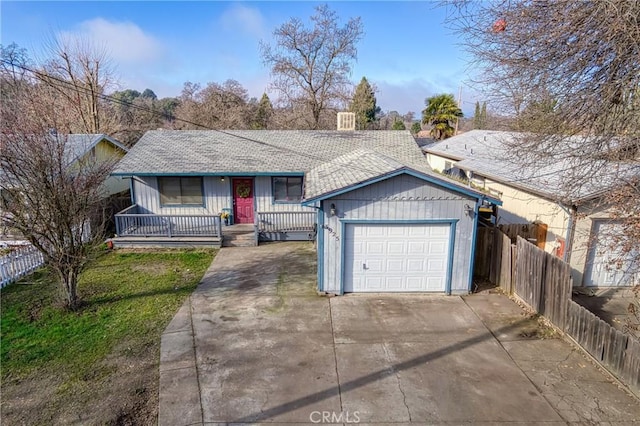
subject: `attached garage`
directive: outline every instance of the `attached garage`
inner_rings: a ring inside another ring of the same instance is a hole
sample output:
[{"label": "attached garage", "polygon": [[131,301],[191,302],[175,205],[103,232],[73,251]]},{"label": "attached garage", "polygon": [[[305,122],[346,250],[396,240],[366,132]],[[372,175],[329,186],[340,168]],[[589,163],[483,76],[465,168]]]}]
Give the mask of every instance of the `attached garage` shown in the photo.
[{"label": "attached garage", "polygon": [[634,257],[629,253],[623,253],[617,246],[614,235],[624,234],[620,224],[618,223],[606,220],[595,220],[593,225],[584,278],[584,285],[591,287],[608,287],[629,286],[633,285],[633,281],[634,275],[631,271],[631,259]]},{"label": "attached garage", "polygon": [[446,292],[448,286],[452,261],[450,248],[454,248],[450,237],[455,234],[455,223],[395,223],[391,222],[377,223],[347,223],[345,224],[344,259],[344,292]]},{"label": "attached garage", "polygon": [[487,204],[500,204],[499,200],[435,173],[426,167],[402,165],[378,153],[361,150],[312,170],[306,175],[304,204],[316,206],[318,213],[318,290],[332,294],[386,292],[463,294],[471,291],[475,240],[480,206]]}]

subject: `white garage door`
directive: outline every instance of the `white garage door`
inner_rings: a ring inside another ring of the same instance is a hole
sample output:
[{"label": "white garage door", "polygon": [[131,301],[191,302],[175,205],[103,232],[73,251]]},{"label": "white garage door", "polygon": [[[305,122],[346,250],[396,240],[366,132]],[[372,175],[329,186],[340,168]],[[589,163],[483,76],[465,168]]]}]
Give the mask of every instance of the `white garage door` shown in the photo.
[{"label": "white garage door", "polygon": [[450,224],[347,224],[345,231],[345,260],[344,292],[442,292],[446,290],[449,250]]},{"label": "white garage door", "polygon": [[616,243],[615,235],[624,232],[620,224],[604,221],[599,221],[594,224],[592,235],[592,240],[586,264],[584,282],[586,286],[602,287],[625,286],[630,286],[634,285],[633,274],[634,271],[631,264],[632,254],[623,252]]}]

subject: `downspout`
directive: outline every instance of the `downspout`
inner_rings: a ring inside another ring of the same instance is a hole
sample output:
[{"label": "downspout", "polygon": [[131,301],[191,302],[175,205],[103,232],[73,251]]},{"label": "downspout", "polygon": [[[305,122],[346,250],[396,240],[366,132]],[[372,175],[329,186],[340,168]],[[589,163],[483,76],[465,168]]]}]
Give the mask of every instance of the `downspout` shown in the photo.
[{"label": "downspout", "polygon": [[137,203],[135,203],[134,186],[134,179],[132,175],[129,179],[130,181],[129,185],[130,187],[130,196],[131,204],[133,205]]},{"label": "downspout", "polygon": [[320,205],[317,209],[317,250],[318,252],[317,257],[318,261],[317,268],[317,290],[320,292],[324,291],[324,231],[325,215],[322,204],[322,201],[320,201]]},{"label": "downspout", "polygon": [[576,222],[575,218],[577,214],[577,206],[571,204],[570,208],[566,208],[563,204],[560,204],[561,208],[567,213],[569,217],[567,231],[565,237],[565,249],[562,260],[570,264],[571,252],[572,252],[573,240],[575,236],[575,230]]}]

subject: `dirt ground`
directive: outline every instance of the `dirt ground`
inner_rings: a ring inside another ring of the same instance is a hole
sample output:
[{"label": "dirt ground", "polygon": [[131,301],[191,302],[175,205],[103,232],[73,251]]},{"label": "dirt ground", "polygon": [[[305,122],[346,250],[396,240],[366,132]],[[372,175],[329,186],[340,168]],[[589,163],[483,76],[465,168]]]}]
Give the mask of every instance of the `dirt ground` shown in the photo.
[{"label": "dirt ground", "polygon": [[41,373],[37,381],[28,377],[18,382],[3,383],[2,406],[2,425],[68,424],[133,425],[153,425],[157,423],[159,346],[159,341],[148,348],[132,348],[124,344],[114,350],[110,356],[89,376],[82,377],[81,381],[74,383],[73,387],[63,388],[64,378],[54,373],[49,374],[43,381]]}]

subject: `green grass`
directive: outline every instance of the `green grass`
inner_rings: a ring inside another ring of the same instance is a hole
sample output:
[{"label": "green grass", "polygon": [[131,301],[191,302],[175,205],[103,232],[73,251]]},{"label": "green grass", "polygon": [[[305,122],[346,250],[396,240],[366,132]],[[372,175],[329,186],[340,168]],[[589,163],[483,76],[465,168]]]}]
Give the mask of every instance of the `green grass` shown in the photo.
[{"label": "green grass", "polygon": [[74,381],[110,373],[101,361],[118,350],[121,355],[133,357],[158,346],[161,333],[185,299],[194,289],[212,260],[214,251],[174,251],[145,253],[116,251],[103,255],[89,266],[80,277],[79,294],[84,304],[77,312],[64,311],[60,306],[58,287],[45,271],[40,271],[17,283],[7,287],[0,292],[1,305],[0,347],[3,387],[9,382],[18,381],[28,376],[54,374],[68,378],[63,387],[71,386]]}]

